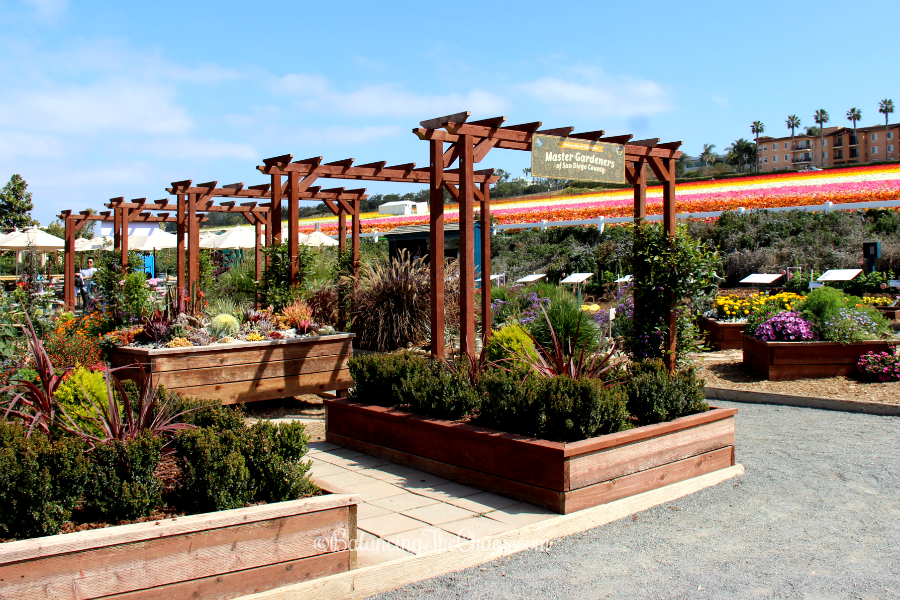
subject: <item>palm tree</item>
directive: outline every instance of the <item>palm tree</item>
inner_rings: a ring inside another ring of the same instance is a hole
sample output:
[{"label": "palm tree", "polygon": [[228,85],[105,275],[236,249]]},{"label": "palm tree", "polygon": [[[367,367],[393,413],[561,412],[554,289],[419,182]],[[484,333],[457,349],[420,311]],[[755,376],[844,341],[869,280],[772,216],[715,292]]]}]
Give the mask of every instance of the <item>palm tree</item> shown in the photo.
[{"label": "palm tree", "polygon": [[795,129],[801,127],[801,122],[800,118],[795,115],[788,115],[786,122],[786,126],[791,129],[791,160],[792,166],[794,162],[793,158],[794,156],[793,152],[795,148],[794,143]]},{"label": "palm tree", "polygon": [[[751,126],[751,131],[755,136],[757,148],[758,148],[758,139],[760,134],[764,132],[764,124],[760,121],[754,121]],[[757,159],[756,164],[756,170],[759,171],[759,163]]]},{"label": "palm tree", "polygon": [[828,122],[830,118],[828,112],[824,109],[820,109],[815,112],[814,121],[819,124],[820,132],[820,142],[821,160],[822,158],[821,166],[824,166],[825,161],[824,138],[824,124]]},{"label": "palm tree", "polygon": [[[858,146],[857,129],[856,125],[857,121],[861,120],[861,111],[854,107],[847,111],[846,115],[848,120],[852,121],[853,125],[853,139],[857,139],[857,144]],[[857,151],[857,162],[859,162],[859,156]]]},{"label": "palm tree", "polygon": [[700,160],[704,161],[707,167],[709,166],[711,162],[715,163],[715,155],[712,150],[715,148],[715,144],[703,144],[703,150],[699,156]]},{"label": "palm tree", "polygon": [[727,158],[728,163],[738,167],[739,171],[743,171],[743,167],[747,159],[752,159],[754,154],[754,145],[742,137],[734,142],[729,148]]},{"label": "palm tree", "polygon": [[887,159],[887,147],[888,125],[888,117],[890,113],[894,112],[894,107],[893,103],[891,99],[885,99],[879,102],[879,112],[885,115],[885,120],[885,159]]}]

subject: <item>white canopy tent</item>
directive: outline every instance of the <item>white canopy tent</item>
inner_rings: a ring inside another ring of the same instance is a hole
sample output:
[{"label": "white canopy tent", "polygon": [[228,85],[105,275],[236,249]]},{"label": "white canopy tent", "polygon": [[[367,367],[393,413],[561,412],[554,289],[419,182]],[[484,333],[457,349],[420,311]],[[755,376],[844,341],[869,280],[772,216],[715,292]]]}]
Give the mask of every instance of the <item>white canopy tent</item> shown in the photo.
[{"label": "white canopy tent", "polygon": [[5,250],[19,250],[32,249],[38,251],[60,251],[64,249],[64,240],[36,228],[30,228],[23,231],[8,235],[0,243],[0,249]]},{"label": "white canopy tent", "polygon": [[327,236],[320,231],[315,231],[310,234],[306,240],[301,239],[300,244],[303,245],[316,247],[325,246],[336,246],[340,244],[337,240]]},{"label": "white canopy tent", "polygon": [[208,237],[200,242],[200,248],[217,249],[250,249],[256,247],[255,232],[252,230],[244,228],[239,228],[230,230],[223,234]]}]

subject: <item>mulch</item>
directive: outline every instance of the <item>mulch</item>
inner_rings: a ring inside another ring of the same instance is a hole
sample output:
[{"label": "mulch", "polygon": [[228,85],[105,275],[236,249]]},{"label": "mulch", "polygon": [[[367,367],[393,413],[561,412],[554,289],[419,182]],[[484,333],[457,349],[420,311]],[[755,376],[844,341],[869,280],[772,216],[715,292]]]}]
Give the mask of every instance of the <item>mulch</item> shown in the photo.
[{"label": "mulch", "polygon": [[759,392],[789,394],[810,397],[878,402],[889,404],[900,404],[900,382],[871,382],[845,376],[789,381],[767,381],[743,366],[741,350],[728,350],[694,355],[701,376],[706,382],[706,386]]}]

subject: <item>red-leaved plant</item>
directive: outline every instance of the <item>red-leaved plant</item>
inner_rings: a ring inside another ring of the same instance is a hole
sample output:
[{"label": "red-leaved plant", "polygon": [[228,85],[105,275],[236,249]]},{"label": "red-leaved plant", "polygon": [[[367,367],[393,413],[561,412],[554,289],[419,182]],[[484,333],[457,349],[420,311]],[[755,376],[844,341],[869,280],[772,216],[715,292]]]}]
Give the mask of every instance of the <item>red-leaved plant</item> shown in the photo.
[{"label": "red-leaved plant", "polygon": [[[586,378],[603,379],[614,373],[624,363],[624,359],[614,357],[620,345],[608,335],[602,336],[597,352],[587,352],[588,341],[579,348],[573,348],[572,339],[578,339],[583,315],[579,315],[576,331],[565,347],[558,338],[545,308],[541,304],[540,309],[547,322],[553,345],[545,349],[529,332],[528,335],[534,347],[535,355],[503,347],[515,358],[505,360],[523,363],[527,368],[541,376],[549,377],[560,376],[576,379]],[[606,385],[613,385],[614,381],[609,381]]]}]

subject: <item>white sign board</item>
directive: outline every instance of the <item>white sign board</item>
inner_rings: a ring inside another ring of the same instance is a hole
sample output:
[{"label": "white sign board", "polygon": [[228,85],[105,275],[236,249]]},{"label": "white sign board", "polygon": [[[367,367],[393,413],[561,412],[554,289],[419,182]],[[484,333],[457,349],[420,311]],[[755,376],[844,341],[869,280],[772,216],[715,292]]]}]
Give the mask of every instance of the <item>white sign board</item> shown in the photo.
[{"label": "white sign board", "polygon": [[615,283],[624,283],[631,282],[633,279],[633,275],[626,275],[622,277],[616,280],[615,279]]},{"label": "white sign board", "polygon": [[592,276],[594,273],[574,273],[561,281],[561,283],[568,283],[573,284],[582,283]]},{"label": "white sign board", "polygon": [[[505,273],[500,274],[491,275],[491,278],[490,276],[491,281],[503,278],[505,277]],[[474,281],[479,282],[483,279],[482,278],[478,278]]]},{"label": "white sign board", "polygon": [[812,289],[824,287],[825,283],[815,282],[811,281],[809,285],[809,289]]},{"label": "white sign board", "polygon": [[517,280],[516,283],[531,283],[546,277],[546,274],[531,274],[533,275],[528,275]]},{"label": "white sign board", "polygon": [[862,273],[862,269],[835,269],[833,270],[829,270],[822,274],[817,280],[818,282],[837,281],[847,281],[851,280],[861,273]]},{"label": "white sign board", "polygon": [[900,280],[890,280],[889,285],[891,287],[900,288]]},{"label": "white sign board", "polygon": [[784,276],[780,274],[751,274],[739,282],[741,283],[769,285]]}]

